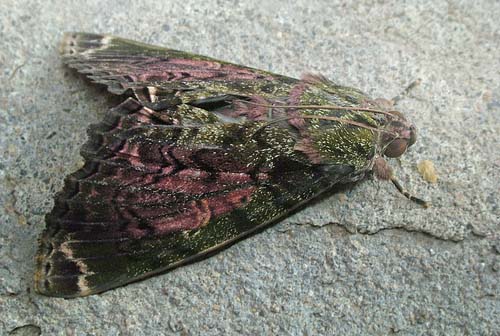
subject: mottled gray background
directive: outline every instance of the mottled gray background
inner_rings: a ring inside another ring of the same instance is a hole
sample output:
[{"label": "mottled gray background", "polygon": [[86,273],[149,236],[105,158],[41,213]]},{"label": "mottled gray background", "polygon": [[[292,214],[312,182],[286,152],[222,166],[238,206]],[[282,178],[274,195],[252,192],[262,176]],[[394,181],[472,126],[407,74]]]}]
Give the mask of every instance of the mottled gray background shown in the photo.
[{"label": "mottled gray background", "polygon": [[[0,335],[178,335],[218,335],[222,334],[267,335],[387,335],[498,335],[500,331],[499,273],[500,269],[499,210],[500,160],[500,3],[496,1],[362,1],[300,0],[287,2],[227,1],[216,0],[194,1],[28,1],[0,0]],[[369,180],[315,204],[285,221],[206,260],[145,281],[87,298],[68,300],[42,297],[31,291],[36,239],[44,226],[43,215],[52,207],[52,195],[62,187],[63,177],[79,165],[78,147],[86,140],[86,126],[101,119],[110,103],[103,91],[90,86],[63,67],[56,49],[63,30],[105,32],[194,52],[298,77],[306,71],[319,72],[340,83],[357,87],[376,97],[392,98],[418,77],[423,80],[399,106],[417,125],[421,133],[417,144],[399,161],[391,162],[404,185],[434,204],[427,211],[401,197],[390,184]],[[434,162],[440,178],[437,184],[426,183],[416,170],[416,164],[425,158]]]}]

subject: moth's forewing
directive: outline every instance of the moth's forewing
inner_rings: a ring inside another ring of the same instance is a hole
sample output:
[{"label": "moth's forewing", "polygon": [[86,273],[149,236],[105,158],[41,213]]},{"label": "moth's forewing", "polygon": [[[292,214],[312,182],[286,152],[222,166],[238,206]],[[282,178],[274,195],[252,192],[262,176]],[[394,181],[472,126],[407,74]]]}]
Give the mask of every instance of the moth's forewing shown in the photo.
[{"label": "moth's forewing", "polygon": [[65,63],[69,66],[85,74],[94,82],[107,85],[111,93],[122,94],[128,89],[152,91],[146,93],[146,98],[155,99],[155,89],[159,92],[181,89],[192,91],[204,91],[210,88],[213,95],[229,82],[243,81],[247,84],[253,82],[257,83],[261,81],[268,82],[293,83],[298,80],[256,69],[233,64],[208,57],[146,44],[113,36],[83,33],[65,33],[60,49]]}]

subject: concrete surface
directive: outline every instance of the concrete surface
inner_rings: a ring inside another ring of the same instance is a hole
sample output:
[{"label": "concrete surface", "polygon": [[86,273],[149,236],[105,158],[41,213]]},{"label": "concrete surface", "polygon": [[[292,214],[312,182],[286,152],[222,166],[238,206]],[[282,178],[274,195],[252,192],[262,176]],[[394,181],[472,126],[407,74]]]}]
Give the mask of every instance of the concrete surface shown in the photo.
[{"label": "concrete surface", "polygon": [[[1,0],[0,11],[0,335],[219,335],[223,334],[264,335],[496,335],[500,334],[500,307],[498,282],[500,269],[499,210],[500,162],[500,3],[496,1],[357,1],[305,0],[289,2],[223,1],[25,1]],[[136,284],[87,298],[70,300],[41,297],[31,291],[37,237],[44,227],[43,216],[52,206],[52,195],[61,188],[64,176],[75,169],[81,160],[77,151],[86,138],[85,128],[102,117],[110,103],[104,92],[89,85],[63,68],[56,49],[63,30],[103,32],[195,52],[294,76],[307,71],[319,72],[343,84],[358,87],[376,97],[394,97],[418,77],[423,81],[398,106],[419,126],[419,142],[399,162],[393,161],[397,174],[408,188],[434,204],[427,211],[404,199],[387,183],[370,180],[332,196],[209,259]],[[433,161],[440,177],[437,184],[426,183],[416,170],[417,163],[425,159]]]}]

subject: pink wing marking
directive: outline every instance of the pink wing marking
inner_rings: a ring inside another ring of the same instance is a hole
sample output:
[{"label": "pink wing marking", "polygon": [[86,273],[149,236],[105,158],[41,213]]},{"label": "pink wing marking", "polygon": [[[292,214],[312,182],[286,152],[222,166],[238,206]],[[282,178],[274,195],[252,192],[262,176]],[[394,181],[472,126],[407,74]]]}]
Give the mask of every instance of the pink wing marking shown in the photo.
[{"label": "pink wing marking", "polygon": [[235,190],[223,195],[219,195],[196,201],[191,202],[184,210],[181,214],[171,217],[167,217],[156,220],[151,223],[156,233],[160,235],[175,231],[191,230],[200,228],[206,225],[213,218],[218,217],[235,209],[244,206],[250,199],[252,193],[257,187],[247,187],[249,188]]},{"label": "pink wing marking", "polygon": [[210,61],[187,59],[166,58],[151,57],[144,61],[133,63],[120,63],[103,61],[99,64],[95,64],[97,68],[102,68],[112,76],[116,73],[128,77],[129,81],[121,83],[126,87],[133,87],[133,82],[166,82],[206,80],[273,80],[273,76],[250,69],[230,64],[221,63],[214,61]]}]

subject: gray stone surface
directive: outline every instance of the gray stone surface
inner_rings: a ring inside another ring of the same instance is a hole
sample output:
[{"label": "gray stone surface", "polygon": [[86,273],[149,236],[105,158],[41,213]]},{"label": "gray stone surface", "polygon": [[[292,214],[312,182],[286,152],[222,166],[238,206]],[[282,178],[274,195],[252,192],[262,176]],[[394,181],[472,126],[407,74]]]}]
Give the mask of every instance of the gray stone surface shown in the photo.
[{"label": "gray stone surface", "polygon": [[[293,2],[209,1],[25,1],[1,0],[0,11],[0,334],[42,335],[277,335],[389,335],[500,335],[499,273],[500,269],[499,210],[500,160],[500,3],[496,1],[363,1],[298,0]],[[405,185],[419,195],[432,201],[433,206],[425,211],[402,197],[387,183],[370,180],[318,202],[292,217],[204,261],[132,285],[87,298],[69,300],[41,297],[31,291],[37,237],[44,227],[43,216],[52,206],[52,195],[62,187],[63,177],[79,165],[78,147],[86,140],[85,128],[102,117],[110,103],[105,94],[67,71],[61,64],[56,48],[63,31],[69,30],[110,33],[178,49],[192,51],[293,76],[309,71],[320,72],[342,84],[358,87],[376,97],[392,98],[417,77],[423,80],[398,106],[419,126],[418,143],[398,162],[391,162]],[[440,181],[434,185],[426,183],[416,171],[416,163],[427,158],[435,163]]]}]

